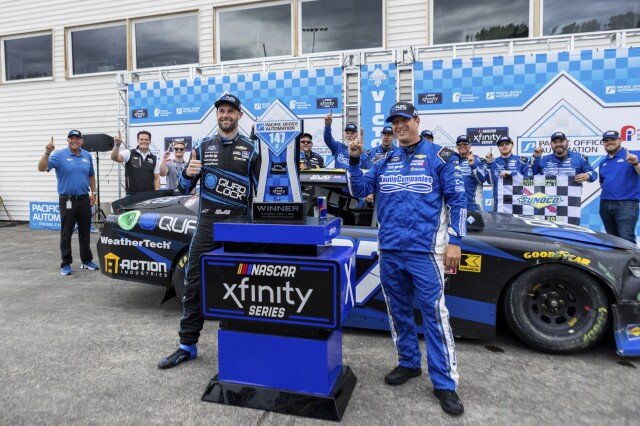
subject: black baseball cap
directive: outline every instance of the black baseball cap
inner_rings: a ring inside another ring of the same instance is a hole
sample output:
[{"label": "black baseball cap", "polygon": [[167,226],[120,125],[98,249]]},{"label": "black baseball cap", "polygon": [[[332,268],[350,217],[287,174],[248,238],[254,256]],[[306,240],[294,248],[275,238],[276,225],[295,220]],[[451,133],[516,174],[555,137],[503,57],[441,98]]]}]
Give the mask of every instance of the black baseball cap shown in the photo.
[{"label": "black baseball cap", "polygon": [[604,132],[602,137],[602,141],[604,141],[608,139],[619,139],[620,137],[619,133],[617,131],[613,130],[609,130],[609,131]]},{"label": "black baseball cap", "polygon": [[557,139],[564,140],[566,140],[567,139],[564,133],[562,132],[556,132],[552,134],[550,140],[553,141]]},{"label": "black baseball cap", "polygon": [[418,112],[414,106],[414,105],[408,102],[398,102],[392,106],[390,110],[389,115],[385,121],[390,123],[393,119],[393,118],[398,116],[406,118],[411,118],[418,117]]},{"label": "black baseball cap", "polygon": [[434,138],[433,134],[430,130],[426,129],[421,132],[421,137],[425,138],[429,138],[433,139]]},{"label": "black baseball cap", "polygon": [[344,130],[347,131],[351,131],[356,132],[357,130],[357,125],[353,123],[347,123]]},{"label": "black baseball cap", "polygon": [[78,130],[70,130],[68,134],[68,138],[75,137],[82,138],[82,135],[80,131]]},{"label": "black baseball cap", "polygon": [[393,131],[391,126],[384,126],[382,131],[380,132],[383,134],[393,134]]},{"label": "black baseball cap", "polygon": [[241,103],[239,99],[235,96],[231,94],[224,94],[214,103],[215,107],[218,108],[220,104],[225,103],[231,104],[234,107],[239,111],[241,110]]},{"label": "black baseball cap", "polygon": [[502,136],[497,140],[496,144],[499,145],[502,143],[508,143],[513,144],[513,143],[512,139],[508,136]]},{"label": "black baseball cap", "polygon": [[459,135],[456,140],[456,144],[463,142],[467,142],[468,143],[470,142],[468,137],[466,136],[468,135]]}]

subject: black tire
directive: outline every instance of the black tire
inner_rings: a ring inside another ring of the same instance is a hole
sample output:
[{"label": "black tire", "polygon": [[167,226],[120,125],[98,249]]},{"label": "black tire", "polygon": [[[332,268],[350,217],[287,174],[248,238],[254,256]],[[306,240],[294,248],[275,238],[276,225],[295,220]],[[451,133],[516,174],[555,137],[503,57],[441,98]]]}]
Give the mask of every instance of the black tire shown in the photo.
[{"label": "black tire", "polygon": [[605,292],[597,281],[587,273],[572,267],[558,264],[546,264],[528,270],[518,277],[507,289],[504,299],[505,316],[509,326],[520,339],[529,345],[542,351],[554,353],[570,353],[585,349],[593,345],[602,337],[608,326],[609,318],[609,303]]},{"label": "black tire", "polygon": [[179,257],[172,275],[172,284],[177,298],[180,303],[184,295],[185,288],[184,284],[185,274],[185,268],[187,264],[188,260],[188,253],[183,253]]}]

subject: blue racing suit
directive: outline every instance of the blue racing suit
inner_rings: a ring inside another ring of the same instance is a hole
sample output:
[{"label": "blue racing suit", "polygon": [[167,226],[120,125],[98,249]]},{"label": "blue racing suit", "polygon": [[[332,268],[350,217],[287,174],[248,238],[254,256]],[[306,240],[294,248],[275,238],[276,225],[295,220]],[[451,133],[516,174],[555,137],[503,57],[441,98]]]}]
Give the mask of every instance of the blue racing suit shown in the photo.
[{"label": "blue racing suit", "polygon": [[562,176],[560,175],[574,176],[581,173],[587,173],[589,176],[588,182],[593,182],[597,179],[598,175],[589,163],[587,158],[574,151],[569,151],[564,157],[560,158],[553,154],[546,155],[540,158],[534,158],[531,167],[534,175],[543,175]]},{"label": "blue racing suit", "polygon": [[447,243],[459,245],[466,230],[466,202],[463,184],[457,185],[455,181],[461,177],[458,161],[451,150],[429,142],[422,138],[418,143],[409,147],[394,147],[386,157],[378,161],[365,173],[359,168],[359,159],[352,159],[348,172],[349,187],[353,196],[361,197],[373,193],[376,198],[376,206],[380,225],[379,236],[381,282],[388,309],[392,337],[398,351],[399,365],[410,368],[421,368],[421,356],[414,318],[413,303],[415,292],[422,314],[427,346],[429,373],[435,389],[456,390],[458,377],[454,342],[449,322],[449,314],[444,302],[444,275],[443,254]]},{"label": "blue racing suit", "polygon": [[361,168],[366,169],[370,169],[373,164],[379,160],[385,157],[394,147],[393,145],[388,148],[383,148],[382,146],[378,146],[369,150],[364,154],[361,166]]},{"label": "blue racing suit", "polygon": [[[348,146],[344,143],[340,141],[336,141],[333,137],[331,131],[331,126],[325,126],[324,133],[324,141],[334,157],[334,168],[340,168],[346,170],[349,166],[349,150]],[[364,161],[365,156],[364,153],[361,157],[361,161]]]},{"label": "blue racing suit", "polygon": [[487,171],[485,161],[474,154],[474,165],[470,166],[466,157],[463,157],[458,154],[455,154],[458,158],[461,173],[463,177],[466,197],[466,209],[472,211],[477,211],[481,210],[480,206],[478,205],[477,200],[482,200],[482,185],[487,179]]},{"label": "blue racing suit", "polygon": [[519,157],[512,153],[509,157],[505,158],[501,156],[497,158],[491,163],[489,163],[488,181],[493,187],[493,212],[497,211],[498,182],[500,181],[500,175],[502,171],[510,171],[512,176],[519,174],[525,176],[532,176],[532,174],[527,157]]}]

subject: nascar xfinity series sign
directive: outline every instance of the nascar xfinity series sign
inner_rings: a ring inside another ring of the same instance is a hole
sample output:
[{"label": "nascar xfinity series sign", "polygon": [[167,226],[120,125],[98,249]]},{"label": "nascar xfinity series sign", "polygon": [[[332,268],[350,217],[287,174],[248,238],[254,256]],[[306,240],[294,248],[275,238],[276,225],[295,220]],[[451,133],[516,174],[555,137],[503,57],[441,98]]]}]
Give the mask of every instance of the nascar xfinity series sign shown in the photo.
[{"label": "nascar xfinity series sign", "polygon": [[206,317],[215,319],[224,318],[252,321],[302,325],[311,327],[334,328],[340,319],[337,310],[339,293],[338,288],[339,272],[334,262],[287,259],[274,260],[266,258],[259,260],[255,257],[214,257],[208,258],[206,254],[202,259],[202,275],[206,281],[203,285],[203,312]]}]

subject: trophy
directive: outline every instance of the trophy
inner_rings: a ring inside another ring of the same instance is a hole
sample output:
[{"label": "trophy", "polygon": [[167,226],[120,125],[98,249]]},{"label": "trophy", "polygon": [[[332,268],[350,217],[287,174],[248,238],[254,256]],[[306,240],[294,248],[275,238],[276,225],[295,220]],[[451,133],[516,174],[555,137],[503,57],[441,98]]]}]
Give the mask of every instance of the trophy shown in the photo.
[{"label": "trophy", "polygon": [[252,216],[254,222],[287,222],[304,223],[304,204],[301,198],[301,190],[298,175],[298,159],[295,154],[297,147],[295,143],[296,138],[301,132],[301,122],[295,114],[277,98],[256,121],[254,133],[260,139],[260,151],[262,155],[262,161],[258,183],[257,194],[253,201]]}]

